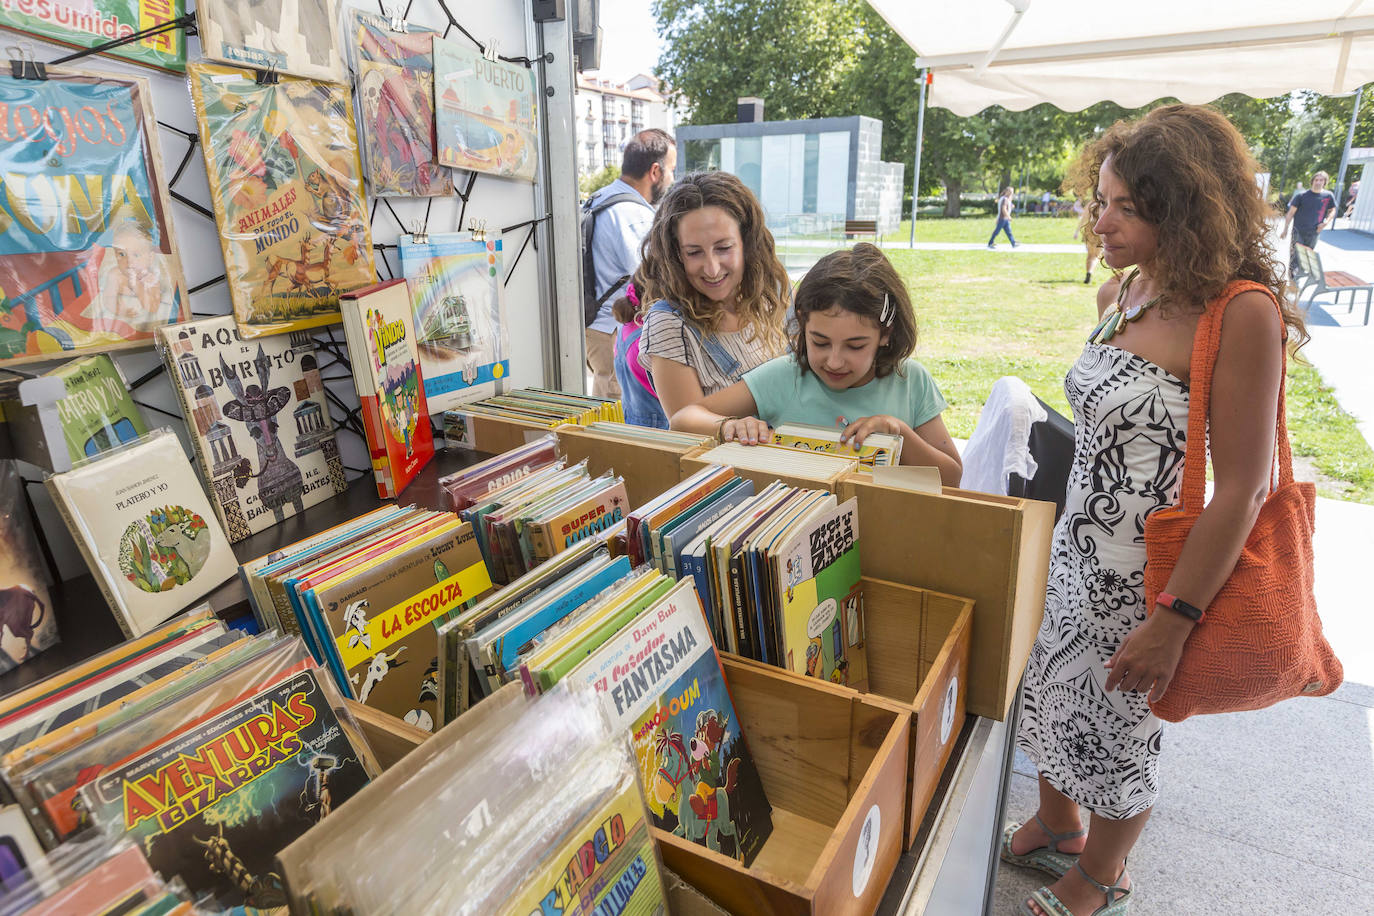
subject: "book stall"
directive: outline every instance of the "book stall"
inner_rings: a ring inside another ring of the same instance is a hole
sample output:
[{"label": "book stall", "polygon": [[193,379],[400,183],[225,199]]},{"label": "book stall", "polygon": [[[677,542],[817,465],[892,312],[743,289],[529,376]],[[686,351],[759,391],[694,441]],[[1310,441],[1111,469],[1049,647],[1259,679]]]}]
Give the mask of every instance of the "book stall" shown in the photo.
[{"label": "book stall", "polygon": [[1000,807],[1017,684],[1040,619],[1054,506],[943,487],[897,468],[900,438],[846,450],[826,431],[793,424],[758,448],[626,424],[620,403],[579,394],[576,230],[569,148],[572,26],[530,2],[475,10],[424,0],[403,15],[331,0],[171,3],[95,0],[108,25],[47,22],[39,13],[0,11],[0,27],[26,36],[4,82],[0,278],[0,913],[512,913],[855,914],[938,911],[940,898],[984,879],[996,829],[975,810]]}]

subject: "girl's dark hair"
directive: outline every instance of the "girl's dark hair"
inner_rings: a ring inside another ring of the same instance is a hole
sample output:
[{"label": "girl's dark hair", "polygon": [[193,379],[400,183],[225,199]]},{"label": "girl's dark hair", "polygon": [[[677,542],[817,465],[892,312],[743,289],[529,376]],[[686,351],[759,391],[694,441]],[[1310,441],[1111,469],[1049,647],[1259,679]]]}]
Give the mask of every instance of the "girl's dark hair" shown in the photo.
[{"label": "girl's dark hair", "polygon": [[[805,333],[808,317],[815,312],[825,312],[836,306],[867,319],[889,336],[887,343],[879,346],[875,361],[875,375],[882,378],[896,371],[901,375],[903,363],[914,353],[917,340],[917,328],[911,300],[905,285],[893,266],[877,247],[868,243],[858,243],[852,249],[836,251],[823,257],[810,269],[797,286],[794,302],[797,327],[793,348],[797,361],[803,372],[810,371]],[[882,320],[886,301],[890,314],[886,323]]]},{"label": "girl's dark hair", "polygon": [[633,286],[639,304],[632,302],[626,294],[621,295],[614,300],[612,306],[613,315],[616,321],[621,324],[627,324],[632,323],[648,311],[650,286],[647,276],[641,266],[634,273],[626,289],[628,294],[628,286]]},{"label": "girl's dark hair", "polygon": [[1301,313],[1285,298],[1286,267],[1269,242],[1267,219],[1270,212],[1254,179],[1258,167],[1239,131],[1219,111],[1206,106],[1175,104],[1158,107],[1135,122],[1120,121],[1084,149],[1065,182],[1079,192],[1093,195],[1088,209],[1093,223],[1099,218],[1103,204],[1095,192],[1104,161],[1110,156],[1113,171],[1129,191],[1140,216],[1156,228],[1158,249],[1155,261],[1156,290],[1165,296],[1166,305],[1199,310],[1238,278],[1262,283],[1273,293],[1281,306],[1290,342],[1299,345],[1308,338]]},{"label": "girl's dark hair", "polygon": [[642,242],[641,271],[650,278],[651,292],[640,300],[648,305],[661,298],[676,304],[684,318],[703,333],[716,334],[723,319],[724,309],[692,287],[681,259],[677,230],[678,222],[687,214],[710,205],[724,210],[738,225],[743,247],[743,267],[736,308],[741,330],[748,329],[770,354],[782,352],[785,340],[782,328],[789,284],[787,273],[776,254],[774,239],[765,222],[765,215],[756,197],[738,177],[723,171],[690,173],[671,187],[659,203],[649,235]]}]

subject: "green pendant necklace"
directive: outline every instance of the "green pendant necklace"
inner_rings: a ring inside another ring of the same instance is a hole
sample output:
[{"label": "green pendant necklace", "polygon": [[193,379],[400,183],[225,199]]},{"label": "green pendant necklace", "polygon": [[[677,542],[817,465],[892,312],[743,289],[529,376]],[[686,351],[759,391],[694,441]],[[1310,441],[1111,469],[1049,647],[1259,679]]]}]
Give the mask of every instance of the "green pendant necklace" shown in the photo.
[{"label": "green pendant necklace", "polygon": [[1104,314],[1101,320],[1090,335],[1088,342],[1101,345],[1105,344],[1123,330],[1127,324],[1137,319],[1147,310],[1161,301],[1163,295],[1157,295],[1143,302],[1126,307],[1122,305],[1131,284],[1141,273],[1136,267],[1123,281],[1119,289],[1117,300]]}]

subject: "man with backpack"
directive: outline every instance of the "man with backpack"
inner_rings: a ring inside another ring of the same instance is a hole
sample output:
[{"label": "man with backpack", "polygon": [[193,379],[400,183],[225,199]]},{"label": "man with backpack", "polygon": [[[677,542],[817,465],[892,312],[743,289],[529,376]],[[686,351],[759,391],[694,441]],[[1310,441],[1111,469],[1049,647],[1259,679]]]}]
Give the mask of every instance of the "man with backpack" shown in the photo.
[{"label": "man with backpack", "polygon": [[593,396],[618,397],[620,393],[614,370],[614,346],[617,324],[611,310],[614,300],[620,297],[640,261],[640,244],[651,228],[655,205],[671,185],[676,162],[676,146],[671,136],[661,129],[647,129],[633,136],[624,147],[620,178],[595,193],[582,207],[583,293],[587,362],[593,373]]}]

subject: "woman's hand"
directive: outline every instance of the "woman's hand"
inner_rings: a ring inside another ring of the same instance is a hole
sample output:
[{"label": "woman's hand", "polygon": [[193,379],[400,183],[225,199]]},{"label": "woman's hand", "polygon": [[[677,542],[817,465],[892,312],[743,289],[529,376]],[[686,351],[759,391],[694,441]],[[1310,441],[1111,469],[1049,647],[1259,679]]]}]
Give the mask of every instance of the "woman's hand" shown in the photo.
[{"label": "woman's hand", "polygon": [[911,431],[909,426],[898,418],[888,415],[875,415],[861,418],[849,424],[841,433],[841,443],[850,443],[855,450],[859,449],[868,435],[875,433],[884,433],[900,436],[904,436]]},{"label": "woman's hand", "polygon": [[1127,636],[1112,657],[1104,665],[1110,672],[1104,687],[1109,692],[1118,688],[1123,691],[1149,691],[1148,700],[1155,703],[1165,694],[1177,667],[1185,641],[1195,624],[1187,618],[1170,610],[1156,608],[1155,612]]},{"label": "woman's hand", "polygon": [[771,442],[771,430],[767,423],[755,417],[726,418],[720,425],[720,437],[722,442],[735,441],[745,445],[754,445]]}]

